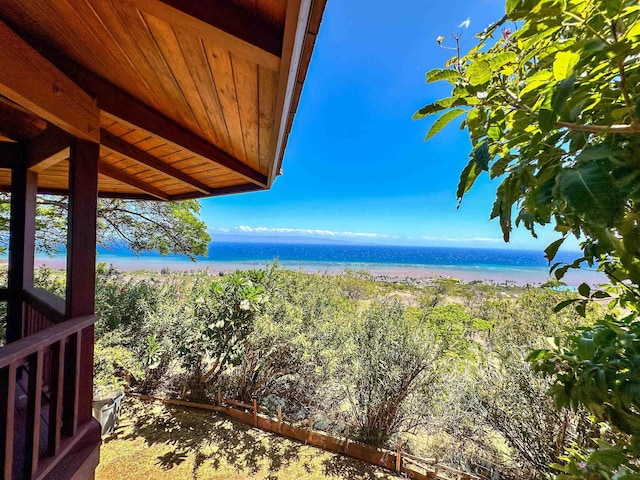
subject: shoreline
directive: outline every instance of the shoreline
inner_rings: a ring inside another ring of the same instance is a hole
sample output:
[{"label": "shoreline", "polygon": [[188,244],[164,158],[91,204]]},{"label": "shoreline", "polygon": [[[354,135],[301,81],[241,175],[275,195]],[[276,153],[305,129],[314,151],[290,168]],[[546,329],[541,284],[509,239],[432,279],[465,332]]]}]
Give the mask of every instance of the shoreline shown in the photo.
[{"label": "shoreline", "polygon": [[[340,262],[319,262],[277,261],[280,267],[290,270],[299,270],[309,273],[318,273],[339,274],[347,270],[367,272],[379,281],[425,281],[437,278],[455,278],[464,282],[481,281],[485,283],[540,286],[551,278],[547,267],[519,267],[479,265],[432,265],[356,263]],[[264,261],[212,261],[196,262],[168,257],[126,257],[114,255],[99,255],[96,263],[105,263],[125,272],[142,271],[160,271],[167,268],[173,273],[208,270],[212,274],[227,273],[237,270],[257,269],[264,268],[268,262]],[[568,271],[562,281],[569,286],[576,286],[584,282],[594,287],[608,281],[603,273],[589,270]],[[57,269],[65,269],[67,260],[63,257],[37,257],[35,263],[36,267],[45,266]]]}]

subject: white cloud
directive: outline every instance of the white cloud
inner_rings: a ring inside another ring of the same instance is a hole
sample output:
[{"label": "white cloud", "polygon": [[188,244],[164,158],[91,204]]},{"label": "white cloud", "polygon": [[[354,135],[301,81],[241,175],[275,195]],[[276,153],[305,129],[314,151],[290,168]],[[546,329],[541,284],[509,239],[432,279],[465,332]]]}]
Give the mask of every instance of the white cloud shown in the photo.
[{"label": "white cloud", "polygon": [[364,238],[398,238],[384,234],[364,232],[337,231],[317,229],[278,228],[268,227],[254,227],[243,225],[232,229],[232,231],[244,233],[280,234],[291,235],[307,235],[314,236],[337,237]]},{"label": "white cloud", "polygon": [[458,24],[458,28],[469,28],[470,24],[470,19],[469,17],[459,25]]}]

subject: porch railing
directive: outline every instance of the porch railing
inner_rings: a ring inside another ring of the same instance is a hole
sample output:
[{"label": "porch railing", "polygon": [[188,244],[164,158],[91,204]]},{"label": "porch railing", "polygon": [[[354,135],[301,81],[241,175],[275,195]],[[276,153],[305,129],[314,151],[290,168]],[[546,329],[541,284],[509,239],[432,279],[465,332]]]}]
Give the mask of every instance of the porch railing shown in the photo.
[{"label": "porch railing", "polygon": [[23,292],[23,309],[22,338],[32,335],[63,321],[65,308],[64,299],[61,298],[41,288],[32,288]]},{"label": "porch railing", "polygon": [[[91,427],[90,422],[80,426],[78,419],[79,394],[81,386],[80,363],[83,332],[92,335],[92,327],[97,317],[93,315],[62,321],[52,326],[53,316],[44,311],[38,301],[38,292],[25,292],[25,331],[39,331],[7,345],[0,349],[0,464],[4,479],[16,478],[34,479],[42,478],[55,467],[62,457],[74,449]],[[47,316],[48,324],[40,318]]]}]

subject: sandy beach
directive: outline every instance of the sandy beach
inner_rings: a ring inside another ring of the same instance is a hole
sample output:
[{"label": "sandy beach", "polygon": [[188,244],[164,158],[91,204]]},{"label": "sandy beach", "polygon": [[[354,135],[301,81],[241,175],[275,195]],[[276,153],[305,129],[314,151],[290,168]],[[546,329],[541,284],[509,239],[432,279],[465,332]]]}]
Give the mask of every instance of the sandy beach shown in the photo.
[{"label": "sandy beach", "polygon": [[[453,277],[465,282],[476,281],[499,284],[510,283],[518,285],[541,285],[550,279],[547,268],[494,268],[483,266],[404,265],[304,262],[292,262],[282,261],[278,264],[284,268],[314,273],[340,274],[346,269],[367,272],[379,280],[392,281],[403,281],[412,280],[421,281],[442,277],[449,278]],[[115,255],[98,255],[98,262],[102,262],[124,271],[150,270],[157,271],[167,268],[173,272],[206,270],[213,274],[224,273],[240,270],[265,268],[266,263],[258,261],[244,262],[219,262],[209,261],[193,262],[173,257],[123,257]],[[567,285],[576,286],[582,283],[597,285],[607,282],[605,275],[599,272],[584,270],[567,272],[563,280]],[[65,257],[36,258],[36,266],[45,265],[52,268],[65,269]]]}]

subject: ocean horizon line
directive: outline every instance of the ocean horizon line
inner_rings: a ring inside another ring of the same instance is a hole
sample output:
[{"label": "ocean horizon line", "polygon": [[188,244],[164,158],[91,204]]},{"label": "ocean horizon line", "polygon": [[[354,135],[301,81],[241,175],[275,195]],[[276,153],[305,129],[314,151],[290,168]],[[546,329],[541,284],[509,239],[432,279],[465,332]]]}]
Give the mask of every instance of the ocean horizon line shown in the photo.
[{"label": "ocean horizon line", "polygon": [[[185,256],[165,256],[148,252],[137,254],[127,249],[100,249],[96,259],[97,263],[106,263],[124,271],[147,270],[159,271],[163,270],[182,271],[209,270],[213,273],[224,273],[228,271],[264,268],[268,263],[277,262],[282,268],[297,269],[317,273],[340,273],[346,270],[367,271],[375,277],[399,279],[424,279],[443,276],[458,278],[463,281],[514,282],[518,284],[543,284],[550,280],[549,265],[542,252],[533,250],[497,249],[453,247],[397,246],[341,244],[322,245],[314,244],[284,244],[229,242],[219,242],[209,254],[194,261]],[[595,285],[607,282],[603,273],[589,269],[568,272],[563,281],[570,285],[578,285],[584,282]],[[66,255],[62,254],[55,257],[37,256],[37,265],[47,265],[56,268],[64,268]],[[556,260],[569,263],[573,261],[580,252],[560,252]]]}]

